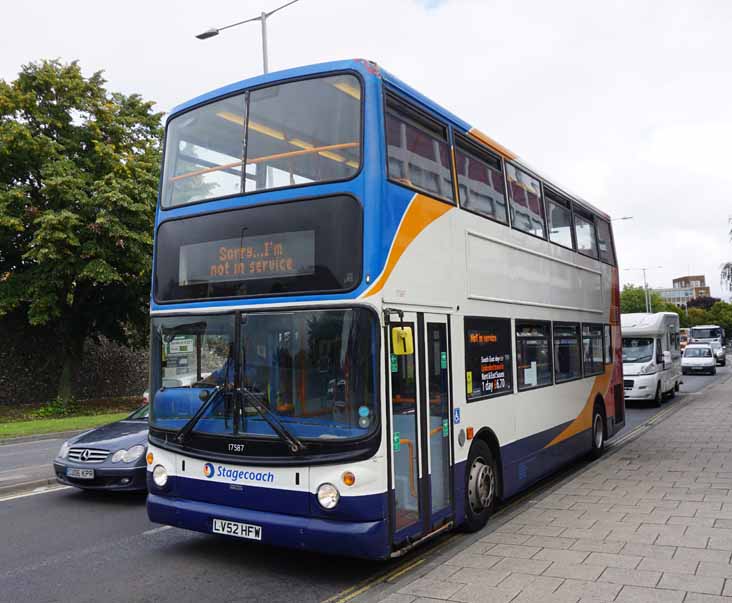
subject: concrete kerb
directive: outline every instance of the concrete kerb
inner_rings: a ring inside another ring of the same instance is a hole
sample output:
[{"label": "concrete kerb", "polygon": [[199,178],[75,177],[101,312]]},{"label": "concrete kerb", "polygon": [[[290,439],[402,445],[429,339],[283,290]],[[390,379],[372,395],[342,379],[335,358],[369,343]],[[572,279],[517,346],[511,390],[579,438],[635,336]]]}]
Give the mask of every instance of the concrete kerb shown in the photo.
[{"label": "concrete kerb", "polygon": [[[655,415],[629,433],[624,435],[618,442],[606,448],[606,452],[600,459],[586,463],[586,465],[576,470],[573,465],[543,483],[533,486],[533,490],[520,495],[497,512],[485,528],[473,534],[463,534],[450,545],[444,547],[434,557],[419,567],[408,580],[402,581],[397,579],[384,581],[381,587],[354,597],[333,598],[333,603],[374,603],[396,593],[405,586],[421,578],[442,565],[457,553],[491,534],[538,502],[544,499],[569,482],[581,476],[596,465],[620,452],[623,448],[667,419],[696,399],[696,395],[703,393],[715,386],[724,384],[732,379],[731,375],[725,379],[708,384],[693,395],[684,394],[683,399],[661,412],[662,416]],[[425,551],[425,555],[429,555],[429,551]]]},{"label": "concrete kerb", "polygon": [[66,439],[82,433],[90,429],[81,429],[79,430],[75,430],[32,435],[7,438],[0,438],[0,446],[8,444],[23,443],[35,441],[40,441],[52,439]]},{"label": "concrete kerb", "polygon": [[55,477],[50,477],[31,481],[12,484],[4,486],[0,486],[0,498],[9,495],[16,494],[28,491],[29,492],[41,487],[58,484],[58,483]]}]

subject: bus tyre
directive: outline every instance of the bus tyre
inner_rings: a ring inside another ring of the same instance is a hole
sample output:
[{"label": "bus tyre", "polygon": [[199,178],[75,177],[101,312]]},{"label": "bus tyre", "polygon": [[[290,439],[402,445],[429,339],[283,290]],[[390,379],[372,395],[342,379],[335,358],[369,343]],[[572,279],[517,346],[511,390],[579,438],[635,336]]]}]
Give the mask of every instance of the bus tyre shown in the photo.
[{"label": "bus tyre", "polygon": [[465,520],[462,528],[468,532],[474,532],[484,527],[492,512],[495,503],[498,490],[498,474],[495,458],[490,448],[483,440],[474,440],[469,453],[466,469],[465,498]]},{"label": "bus tyre", "polygon": [[604,414],[600,405],[595,405],[593,412],[592,431],[592,446],[590,456],[594,459],[598,459],[603,455],[605,448],[605,419]]},{"label": "bus tyre", "polygon": [[657,385],[656,392],[653,402],[655,407],[661,407],[662,403],[663,396],[662,394],[660,381]]}]

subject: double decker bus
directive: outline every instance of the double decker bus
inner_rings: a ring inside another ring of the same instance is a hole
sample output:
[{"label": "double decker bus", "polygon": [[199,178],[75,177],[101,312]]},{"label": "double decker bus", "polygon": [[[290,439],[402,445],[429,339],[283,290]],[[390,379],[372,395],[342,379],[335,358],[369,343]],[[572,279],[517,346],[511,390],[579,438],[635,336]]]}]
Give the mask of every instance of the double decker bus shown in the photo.
[{"label": "double decker bus", "polygon": [[606,442],[624,423],[618,276],[609,216],[533,171],[513,153],[373,63],[357,59],[299,68],[252,78],[195,98],[173,110],[168,120],[156,223],[151,309],[151,404],[148,460],[148,514],[152,521],[197,531],[230,535],[280,546],[371,558],[396,557],[425,539],[457,526],[473,531],[483,527],[495,505],[583,454],[601,455]]}]

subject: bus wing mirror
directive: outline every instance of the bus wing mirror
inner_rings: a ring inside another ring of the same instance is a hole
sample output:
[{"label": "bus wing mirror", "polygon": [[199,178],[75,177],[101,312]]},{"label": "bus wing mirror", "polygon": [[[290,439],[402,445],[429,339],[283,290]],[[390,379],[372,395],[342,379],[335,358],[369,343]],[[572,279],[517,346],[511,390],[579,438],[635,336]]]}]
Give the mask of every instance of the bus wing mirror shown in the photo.
[{"label": "bus wing mirror", "polygon": [[412,329],[411,327],[392,327],[392,353],[397,356],[412,355],[414,354],[414,343]]}]

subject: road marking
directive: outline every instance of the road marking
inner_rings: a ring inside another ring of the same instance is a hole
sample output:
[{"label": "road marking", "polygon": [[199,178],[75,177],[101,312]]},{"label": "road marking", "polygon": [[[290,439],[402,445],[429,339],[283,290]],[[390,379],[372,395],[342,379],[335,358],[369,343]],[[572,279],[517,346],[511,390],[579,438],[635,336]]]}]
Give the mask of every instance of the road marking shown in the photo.
[{"label": "road marking", "polygon": [[71,486],[53,486],[49,487],[45,487],[37,488],[30,492],[23,493],[0,498],[0,502],[5,502],[13,500],[37,495],[50,493],[62,490],[71,489]]},{"label": "road marking", "polygon": [[143,532],[142,535],[145,536],[153,535],[167,530],[172,529],[173,526],[169,526],[165,525],[167,526],[163,526],[148,530]]},{"label": "road marking", "polygon": [[346,603],[351,600],[369,590],[380,583],[391,582],[427,562],[428,558],[457,539],[464,536],[458,533],[450,536],[443,541],[423,551],[423,555],[417,559],[409,559],[405,560],[390,571],[365,580],[351,586],[321,602],[322,603]]}]

